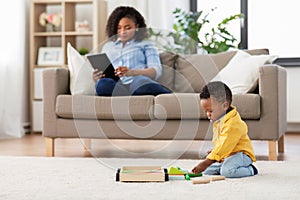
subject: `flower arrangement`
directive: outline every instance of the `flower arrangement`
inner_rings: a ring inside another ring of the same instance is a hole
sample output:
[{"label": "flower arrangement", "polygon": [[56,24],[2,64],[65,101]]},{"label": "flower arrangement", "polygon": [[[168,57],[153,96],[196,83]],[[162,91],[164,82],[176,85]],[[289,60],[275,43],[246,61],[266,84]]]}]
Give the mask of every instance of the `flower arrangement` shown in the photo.
[{"label": "flower arrangement", "polygon": [[62,18],[61,14],[48,14],[44,12],[39,16],[39,24],[42,26],[47,26],[45,25],[49,24],[53,27],[52,28],[61,26]]}]

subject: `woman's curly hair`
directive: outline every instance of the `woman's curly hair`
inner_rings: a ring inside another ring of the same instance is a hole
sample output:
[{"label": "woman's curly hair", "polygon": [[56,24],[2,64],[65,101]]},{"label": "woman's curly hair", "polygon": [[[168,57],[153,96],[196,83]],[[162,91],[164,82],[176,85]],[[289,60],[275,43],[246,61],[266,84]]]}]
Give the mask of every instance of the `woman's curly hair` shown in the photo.
[{"label": "woman's curly hair", "polygon": [[135,8],[127,6],[119,6],[112,12],[108,19],[106,27],[106,33],[109,39],[115,41],[117,38],[118,25],[120,20],[125,17],[133,20],[138,27],[138,29],[135,34],[135,40],[137,41],[141,41],[148,36],[147,26],[144,18]]}]

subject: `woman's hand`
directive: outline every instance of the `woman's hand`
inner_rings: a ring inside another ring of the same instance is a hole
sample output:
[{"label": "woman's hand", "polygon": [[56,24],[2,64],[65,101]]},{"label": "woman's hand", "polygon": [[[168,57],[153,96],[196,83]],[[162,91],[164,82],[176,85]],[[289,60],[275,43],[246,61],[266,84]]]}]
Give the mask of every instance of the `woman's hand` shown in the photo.
[{"label": "woman's hand", "polygon": [[115,75],[119,77],[126,76],[137,76],[141,75],[143,76],[147,76],[153,79],[155,78],[156,72],[154,68],[138,69],[131,69],[131,71],[128,67],[124,66],[120,66],[115,69]]},{"label": "woman's hand", "polygon": [[102,71],[100,71],[97,69],[96,68],[93,72],[93,78],[95,82],[100,79],[106,76],[105,75]]},{"label": "woman's hand", "polygon": [[126,76],[130,76],[130,71],[128,67],[124,66],[120,66],[116,68],[115,71],[115,75],[119,77]]}]

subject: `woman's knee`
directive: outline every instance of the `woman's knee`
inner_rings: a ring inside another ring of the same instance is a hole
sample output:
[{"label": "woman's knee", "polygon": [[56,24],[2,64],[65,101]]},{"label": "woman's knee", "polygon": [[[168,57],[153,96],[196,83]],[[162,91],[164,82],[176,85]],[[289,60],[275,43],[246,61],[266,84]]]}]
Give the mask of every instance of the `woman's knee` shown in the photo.
[{"label": "woman's knee", "polygon": [[132,84],[139,86],[146,85],[144,84],[154,83],[154,82],[151,78],[146,76],[143,76],[139,75],[141,76],[136,76],[133,81]]},{"label": "woman's knee", "polygon": [[138,94],[144,94],[148,87],[150,83],[153,83],[152,79],[150,77],[142,76],[136,76],[133,81],[130,85],[130,90],[133,95]]},{"label": "woman's knee", "polygon": [[109,96],[111,95],[116,83],[115,82],[113,79],[109,78],[101,78],[103,79],[99,79],[96,84],[96,89],[95,87],[97,95],[102,96]]}]

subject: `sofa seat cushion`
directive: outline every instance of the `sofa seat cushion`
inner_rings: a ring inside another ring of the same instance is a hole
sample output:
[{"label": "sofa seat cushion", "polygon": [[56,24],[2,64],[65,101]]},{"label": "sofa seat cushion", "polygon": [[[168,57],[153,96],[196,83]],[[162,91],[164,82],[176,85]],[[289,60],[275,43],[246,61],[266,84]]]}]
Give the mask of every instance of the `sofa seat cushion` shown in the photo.
[{"label": "sofa seat cushion", "polygon": [[200,119],[200,98],[198,93],[174,93],[170,94],[162,94],[155,97],[154,116],[158,119]]},{"label": "sofa seat cushion", "polygon": [[56,113],[58,117],[65,118],[88,119],[101,119],[108,120],[112,119],[125,120],[144,120],[153,119],[153,112],[154,96],[149,95],[141,96],[129,96],[111,97],[76,95],[58,95],[56,102]]},{"label": "sofa seat cushion", "polygon": [[[156,96],[155,99],[154,114],[155,118],[160,119],[207,119],[206,114],[200,105],[200,99],[199,94],[195,93],[174,93],[172,94],[164,94]],[[250,94],[246,94],[234,95],[232,105],[236,106],[240,114],[243,119],[259,119],[261,114],[260,103],[260,96],[257,94]]]}]

